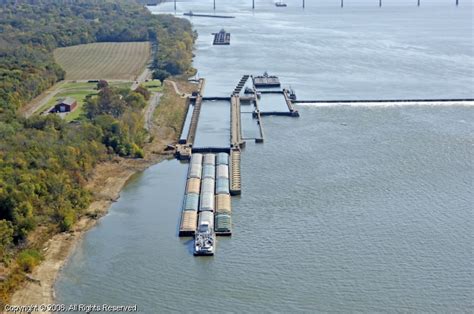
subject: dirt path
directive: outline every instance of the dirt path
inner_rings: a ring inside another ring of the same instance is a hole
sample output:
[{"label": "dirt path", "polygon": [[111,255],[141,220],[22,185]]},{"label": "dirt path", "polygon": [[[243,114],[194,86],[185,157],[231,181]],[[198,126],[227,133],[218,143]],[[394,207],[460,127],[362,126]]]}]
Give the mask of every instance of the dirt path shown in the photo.
[{"label": "dirt path", "polygon": [[60,92],[62,86],[65,82],[66,81],[61,81],[53,86],[31,101],[31,102],[24,106],[19,109],[19,113],[25,117],[27,118],[34,114],[36,111],[47,103]]},{"label": "dirt path", "polygon": [[149,103],[145,110],[144,116],[145,124],[145,130],[150,131],[152,127],[153,123],[153,114],[156,108],[159,104],[160,99],[162,94],[157,92],[153,92],[150,98]]},{"label": "dirt path", "polygon": [[145,68],[143,72],[139,75],[133,83],[131,87],[132,90],[135,90],[140,84],[144,83],[147,79],[151,79],[152,75],[152,74],[150,70],[151,69]]},{"label": "dirt path", "polygon": [[169,80],[165,80],[164,82],[172,85],[176,93],[177,94],[181,96],[181,98],[185,98],[190,96],[190,94],[188,94],[181,92],[177,84],[176,83],[176,82]]}]

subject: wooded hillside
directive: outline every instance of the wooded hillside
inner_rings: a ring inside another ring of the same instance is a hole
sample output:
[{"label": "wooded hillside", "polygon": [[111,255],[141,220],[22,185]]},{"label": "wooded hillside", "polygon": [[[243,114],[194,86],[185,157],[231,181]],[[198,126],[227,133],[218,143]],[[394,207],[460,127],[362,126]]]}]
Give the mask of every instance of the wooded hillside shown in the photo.
[{"label": "wooded hillside", "polygon": [[75,123],[67,123],[56,115],[37,116],[27,119],[17,115],[17,109],[65,76],[65,72],[55,63],[52,51],[58,47],[96,42],[153,41],[155,48],[155,70],[166,75],[184,73],[191,70],[193,44],[195,36],[188,21],[170,16],[154,16],[144,7],[130,0],[108,0],[104,1],[86,0],[67,1],[53,0],[22,0],[10,1],[0,0],[0,269],[10,269],[8,277],[3,276],[0,288],[0,304],[4,302],[22,279],[38,262],[42,255],[25,241],[30,233],[40,226],[54,232],[68,230],[91,201],[91,193],[85,189],[85,184],[97,163],[116,155],[140,158],[143,154],[142,147],[147,133],[143,128],[142,112],[150,93],[140,86],[137,90],[111,88],[104,82],[99,82],[98,95],[87,100],[84,117]]}]

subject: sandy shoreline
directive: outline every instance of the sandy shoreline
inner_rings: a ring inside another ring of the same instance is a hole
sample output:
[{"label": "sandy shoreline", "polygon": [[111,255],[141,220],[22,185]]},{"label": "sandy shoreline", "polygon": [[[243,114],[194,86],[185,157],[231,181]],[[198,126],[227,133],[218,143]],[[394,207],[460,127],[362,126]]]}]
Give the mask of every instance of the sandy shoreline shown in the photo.
[{"label": "sandy shoreline", "polygon": [[46,243],[43,250],[44,256],[44,261],[32,272],[31,276],[40,282],[26,281],[21,288],[14,293],[10,301],[10,305],[53,304],[55,300],[54,290],[54,286],[58,273],[67,261],[77,244],[85,233],[94,226],[95,226],[100,218],[106,215],[111,204],[118,198],[121,191],[128,181],[132,176],[161,161],[166,159],[166,155],[153,154],[150,158],[144,160],[120,159],[100,164],[96,167],[95,174],[89,185],[92,190],[95,187],[100,188],[100,192],[95,195],[95,200],[91,203],[86,212],[87,214],[80,218],[71,231],[57,234]]},{"label": "sandy shoreline", "polygon": [[[94,195],[94,200],[87,209],[86,213],[74,226],[70,232],[62,233],[57,234],[47,241],[43,249],[44,259],[42,263],[32,271],[31,276],[40,282],[26,281],[21,288],[14,293],[10,301],[10,305],[53,304],[55,300],[54,287],[58,273],[67,261],[70,255],[81,238],[87,231],[97,224],[100,218],[106,215],[111,204],[118,199],[120,192],[132,176],[161,161],[166,159],[166,155],[153,154],[150,158],[144,160],[118,159],[100,164],[96,167],[95,174],[89,185],[91,189],[100,187],[100,193]],[[36,312],[39,313],[48,313],[46,312]]]}]

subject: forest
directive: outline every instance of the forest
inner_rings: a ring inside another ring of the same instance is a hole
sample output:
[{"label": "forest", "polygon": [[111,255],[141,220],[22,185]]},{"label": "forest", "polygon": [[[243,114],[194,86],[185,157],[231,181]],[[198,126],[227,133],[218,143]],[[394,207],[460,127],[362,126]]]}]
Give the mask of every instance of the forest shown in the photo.
[{"label": "forest", "polygon": [[68,123],[54,115],[23,117],[18,114],[17,110],[51,86],[64,78],[65,72],[54,60],[52,52],[55,48],[94,42],[152,41],[155,47],[153,67],[156,72],[164,77],[192,71],[192,52],[195,35],[189,22],[172,16],[155,16],[137,2],[122,0],[95,1],[91,0],[64,1],[60,0],[0,0],[0,269],[14,269],[7,278],[1,278],[0,301],[5,301],[18,284],[24,273],[30,271],[41,257],[37,250],[30,248],[26,240],[29,234],[41,225],[55,232],[68,231],[91,201],[91,192],[84,187],[98,162],[107,160],[116,155],[131,158],[144,157],[142,148],[146,137],[141,113],[150,95],[146,89],[141,87],[134,91],[111,88],[104,82],[100,81],[98,95],[87,100],[84,105],[85,117],[76,123]]}]

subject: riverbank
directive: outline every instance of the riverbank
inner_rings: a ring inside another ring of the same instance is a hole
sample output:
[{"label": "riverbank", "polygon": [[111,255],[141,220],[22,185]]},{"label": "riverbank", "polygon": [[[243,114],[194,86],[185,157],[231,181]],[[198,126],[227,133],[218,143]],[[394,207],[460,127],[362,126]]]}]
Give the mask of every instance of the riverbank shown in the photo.
[{"label": "riverbank", "polygon": [[[141,159],[130,159],[116,157],[110,161],[99,164],[95,169],[94,174],[86,186],[90,191],[94,191],[93,200],[83,216],[75,224],[71,231],[57,234],[45,243],[43,247],[44,261],[30,273],[32,280],[26,282],[12,296],[10,304],[15,305],[40,304],[50,304],[54,302],[54,285],[58,274],[84,233],[96,225],[100,218],[107,214],[110,205],[119,198],[120,192],[133,175],[167,158],[172,158],[172,152],[165,150],[168,146],[176,142],[180,130],[178,126],[183,123],[186,111],[186,100],[177,95],[172,84],[166,84],[160,102],[153,115],[151,130],[151,142],[144,146],[145,157]],[[176,82],[185,89],[192,89],[193,85],[181,80]]]}]

